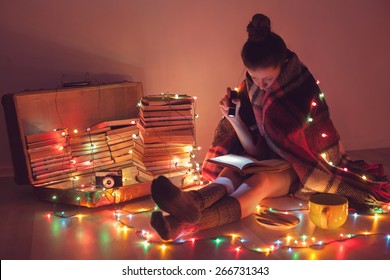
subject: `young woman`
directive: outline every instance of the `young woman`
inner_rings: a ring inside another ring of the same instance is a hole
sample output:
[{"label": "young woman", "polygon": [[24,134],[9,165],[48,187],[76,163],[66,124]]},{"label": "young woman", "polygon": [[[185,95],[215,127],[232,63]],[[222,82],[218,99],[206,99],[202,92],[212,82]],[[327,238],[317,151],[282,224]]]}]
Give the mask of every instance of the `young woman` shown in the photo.
[{"label": "young woman", "polygon": [[351,206],[361,210],[381,206],[381,203],[390,201],[390,185],[385,179],[379,166],[374,167],[365,165],[364,161],[354,162],[350,161],[342,149],[339,135],[332,123],[324,96],[314,78],[305,65],[301,63],[296,54],[290,51],[281,37],[272,31],[269,18],[261,14],[256,14],[247,26],[248,38],[242,49],[242,59],[247,71],[246,78],[239,87],[238,98],[233,100],[236,105],[235,117],[227,116],[230,93],[230,87],[218,104],[224,117],[217,127],[213,142],[205,159],[229,153],[241,154],[245,153],[258,159],[281,158],[289,162],[293,168],[280,172],[264,172],[243,176],[228,168],[223,168],[205,161],[202,167],[202,176],[211,183],[197,191],[182,191],[164,177],[160,177],[153,181],[151,189],[153,199],[160,209],[170,214],[165,216],[161,211],[152,212],[151,225],[164,241],[173,241],[184,234],[233,222],[250,215],[261,200],[291,194],[297,198],[308,199],[311,194],[318,192],[336,193],[347,197]]}]

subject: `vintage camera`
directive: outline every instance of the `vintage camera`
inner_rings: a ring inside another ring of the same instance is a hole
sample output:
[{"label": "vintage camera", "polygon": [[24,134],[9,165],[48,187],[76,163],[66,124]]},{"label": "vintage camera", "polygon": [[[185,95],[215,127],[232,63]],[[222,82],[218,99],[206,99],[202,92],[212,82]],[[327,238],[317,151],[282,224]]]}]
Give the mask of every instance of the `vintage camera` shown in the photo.
[{"label": "vintage camera", "polygon": [[95,178],[96,186],[99,187],[103,187],[109,189],[122,186],[123,185],[122,178],[122,172],[120,171],[108,171],[106,172],[96,172],[95,174]]},{"label": "vintage camera", "polygon": [[228,116],[232,118],[235,117],[236,109],[236,103],[235,105],[232,101],[232,99],[237,99],[238,95],[238,92],[235,90],[231,90],[230,95],[229,101]]}]

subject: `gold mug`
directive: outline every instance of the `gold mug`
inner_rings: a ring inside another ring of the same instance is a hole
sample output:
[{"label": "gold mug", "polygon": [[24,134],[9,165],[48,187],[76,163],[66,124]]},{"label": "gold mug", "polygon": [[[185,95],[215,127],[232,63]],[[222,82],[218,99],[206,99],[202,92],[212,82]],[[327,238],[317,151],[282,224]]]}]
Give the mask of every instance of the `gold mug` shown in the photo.
[{"label": "gold mug", "polygon": [[309,216],[311,221],[317,226],[323,229],[332,229],[337,228],[341,226],[346,222],[348,215],[348,200],[344,197],[336,194],[326,193],[319,193],[311,196],[309,200]]}]

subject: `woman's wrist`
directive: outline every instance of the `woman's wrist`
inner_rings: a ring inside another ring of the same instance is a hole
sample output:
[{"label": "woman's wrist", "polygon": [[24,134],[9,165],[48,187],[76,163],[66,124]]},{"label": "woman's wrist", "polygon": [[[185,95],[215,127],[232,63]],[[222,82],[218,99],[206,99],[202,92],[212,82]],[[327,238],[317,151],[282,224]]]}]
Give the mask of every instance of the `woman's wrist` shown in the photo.
[{"label": "woman's wrist", "polygon": [[232,117],[227,117],[227,118],[233,127],[236,131],[242,129],[245,125],[245,124],[242,120],[240,116],[236,115],[235,117],[231,118]]}]

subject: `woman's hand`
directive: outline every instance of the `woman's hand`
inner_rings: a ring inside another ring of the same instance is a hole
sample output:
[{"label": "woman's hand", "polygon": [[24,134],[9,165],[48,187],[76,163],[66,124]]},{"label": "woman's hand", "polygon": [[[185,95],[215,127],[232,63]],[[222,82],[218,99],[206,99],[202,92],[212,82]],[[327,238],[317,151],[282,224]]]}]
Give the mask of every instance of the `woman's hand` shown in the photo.
[{"label": "woman's hand", "polygon": [[236,106],[235,116],[233,117],[229,117],[228,115],[229,105],[229,101],[231,92],[231,88],[229,87],[228,86],[226,95],[220,100],[219,105],[222,115],[230,121],[230,122],[235,123],[239,122],[241,119],[239,114],[239,110],[241,105],[241,103],[240,99],[233,99],[232,101]]},{"label": "woman's hand", "polygon": [[221,111],[224,117],[229,121],[236,133],[243,147],[247,153],[253,156],[258,156],[261,151],[256,147],[256,143],[253,142],[253,138],[251,133],[239,114],[239,110],[241,106],[241,102],[240,99],[233,99],[232,101],[236,106],[235,117],[229,117],[228,114],[229,105],[229,101],[231,90],[232,89],[228,88],[227,89],[226,95],[220,100],[219,105]]}]

